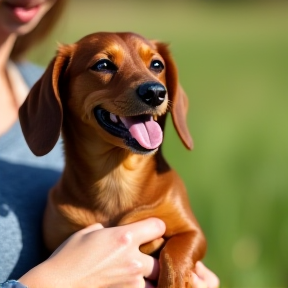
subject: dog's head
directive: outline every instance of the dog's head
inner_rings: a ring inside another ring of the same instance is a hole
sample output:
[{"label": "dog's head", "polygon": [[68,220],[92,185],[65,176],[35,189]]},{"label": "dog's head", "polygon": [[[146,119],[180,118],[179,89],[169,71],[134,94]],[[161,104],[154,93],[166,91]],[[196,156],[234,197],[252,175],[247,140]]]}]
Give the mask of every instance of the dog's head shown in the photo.
[{"label": "dog's head", "polygon": [[[162,142],[166,112],[171,111],[174,126],[187,149],[192,149],[192,141],[186,123],[186,115],[188,107],[188,100],[178,81],[177,69],[170,55],[167,45],[156,41],[149,41],[139,35],[131,33],[96,33],[86,36],[73,45],[60,46],[56,56],[51,62],[44,74],[32,88],[19,113],[22,129],[26,140],[33,153],[39,156],[46,154],[52,149],[58,140],[63,122],[78,127],[85,125],[85,129],[93,130],[107,142],[123,148],[127,148],[137,153],[146,154],[156,151]],[[69,118],[75,119],[70,123]]]}]

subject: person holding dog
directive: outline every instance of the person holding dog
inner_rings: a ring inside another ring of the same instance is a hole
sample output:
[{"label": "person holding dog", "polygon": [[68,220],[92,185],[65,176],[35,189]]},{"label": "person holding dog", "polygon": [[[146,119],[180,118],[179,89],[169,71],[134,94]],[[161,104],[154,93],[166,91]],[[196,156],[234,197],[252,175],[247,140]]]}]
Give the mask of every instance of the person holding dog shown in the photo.
[{"label": "person holding dog", "polygon": [[[91,286],[96,287],[154,287],[153,282],[158,278],[159,266],[157,259],[139,252],[139,246],[162,236],[165,231],[165,225],[160,219],[152,218],[121,227],[105,228],[100,224],[95,224],[75,233],[68,239],[47,259],[41,236],[41,223],[48,190],[58,179],[63,167],[62,148],[60,143],[46,156],[38,158],[31,153],[24,140],[18,120],[18,109],[24,101],[31,86],[36,82],[43,72],[41,68],[23,60],[23,55],[33,46],[34,42],[39,41],[48,34],[65,6],[65,0],[0,0],[0,145],[0,230],[1,236],[0,255],[1,259],[0,272],[0,282],[4,282],[0,287],[81,287]],[[219,281],[216,275],[208,269],[199,261],[193,274],[193,283],[196,288],[204,287],[215,288],[219,286]]]}]

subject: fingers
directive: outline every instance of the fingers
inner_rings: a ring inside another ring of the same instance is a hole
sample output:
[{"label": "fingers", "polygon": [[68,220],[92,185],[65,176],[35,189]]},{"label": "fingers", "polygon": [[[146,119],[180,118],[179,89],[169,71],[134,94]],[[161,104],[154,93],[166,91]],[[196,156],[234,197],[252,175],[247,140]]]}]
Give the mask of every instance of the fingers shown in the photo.
[{"label": "fingers", "polygon": [[166,227],[163,221],[157,218],[150,218],[143,220],[130,224],[127,225],[127,228],[129,225],[129,229],[133,234],[135,242],[139,244],[139,246],[142,244],[146,243],[161,237],[165,232]]},{"label": "fingers", "polygon": [[192,275],[193,283],[192,287],[195,288],[208,288],[210,287],[206,285],[208,284],[201,279],[194,273]]},{"label": "fingers", "polygon": [[[200,261],[198,261],[195,266],[195,272],[197,275],[193,276],[193,281],[196,288],[200,288],[204,287],[211,288],[218,288],[220,284],[220,282],[217,276],[211,271]],[[206,286],[202,286],[201,287],[202,283],[206,283]]]},{"label": "fingers", "polygon": [[138,287],[149,288],[156,288],[155,284],[154,286],[153,283],[151,281],[143,279],[143,283],[144,281],[143,286],[141,282],[141,285]]},{"label": "fingers", "polygon": [[138,250],[140,245],[149,242],[161,237],[165,232],[166,227],[163,221],[157,218],[150,218],[143,220],[125,225],[127,230],[131,233],[132,241],[137,244],[137,249],[140,254],[140,259],[139,259],[143,266],[142,271],[143,275],[147,280],[145,283],[147,288],[150,287],[154,287],[149,280],[157,280],[159,275],[159,264],[158,260],[148,255],[142,253]]},{"label": "fingers", "polygon": [[148,280],[145,281],[145,286],[143,287],[148,288],[156,288],[156,286],[152,284],[153,283]]},{"label": "fingers", "polygon": [[105,227],[100,223],[96,223],[94,224],[93,224],[81,230],[81,231],[83,234],[87,234],[94,231],[99,230]]},{"label": "fingers", "polygon": [[142,262],[144,267],[143,268],[143,274],[146,279],[151,280],[157,280],[159,275],[159,264],[158,260],[152,257],[153,256],[145,255],[143,253],[143,258]]},{"label": "fingers", "polygon": [[149,218],[144,220],[143,220],[122,226],[116,227],[121,229],[123,234],[122,235],[126,242],[128,237],[130,238],[129,242],[137,249],[137,256],[139,263],[142,263],[141,272],[145,279],[145,288],[149,288],[156,287],[150,282],[158,279],[159,271],[159,264],[158,260],[150,256],[140,252],[139,247],[143,244],[154,240],[162,236],[165,232],[166,227],[163,221],[157,218]]}]

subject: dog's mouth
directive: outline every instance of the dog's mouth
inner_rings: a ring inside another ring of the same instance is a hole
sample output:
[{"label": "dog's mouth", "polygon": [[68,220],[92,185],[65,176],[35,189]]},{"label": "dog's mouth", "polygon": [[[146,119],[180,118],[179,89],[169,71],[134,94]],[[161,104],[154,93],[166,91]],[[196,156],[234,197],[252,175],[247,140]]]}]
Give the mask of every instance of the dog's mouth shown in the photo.
[{"label": "dog's mouth", "polygon": [[118,116],[98,106],[94,108],[94,114],[97,121],[102,128],[114,136],[118,137],[123,139],[125,144],[135,152],[143,154],[149,153],[155,151],[161,144],[163,140],[163,133],[161,128],[159,124],[154,120],[152,115],[125,116]]}]

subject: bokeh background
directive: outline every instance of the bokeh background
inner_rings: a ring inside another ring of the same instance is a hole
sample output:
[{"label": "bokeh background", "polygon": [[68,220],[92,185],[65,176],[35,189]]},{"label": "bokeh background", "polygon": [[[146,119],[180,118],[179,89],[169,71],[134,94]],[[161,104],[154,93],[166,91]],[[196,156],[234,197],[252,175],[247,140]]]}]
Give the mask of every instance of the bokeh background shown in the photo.
[{"label": "bokeh background", "polygon": [[169,118],[165,133],[164,152],[169,162],[179,173],[184,180],[188,189],[191,204],[208,240],[208,251],[204,261],[221,278],[221,287],[269,287],[288,288],[288,102],[288,3],[277,1],[223,1],[178,1],[150,0],[124,1],[70,0],[66,12],[53,35],[30,53],[29,58],[37,63],[45,66],[54,54],[58,42],[63,43],[72,43],[86,34],[98,31],[133,31],[149,38],[168,42],[178,66],[181,82],[190,100],[190,107],[188,120],[191,133],[196,144],[193,152],[186,151],[177,137]]}]

